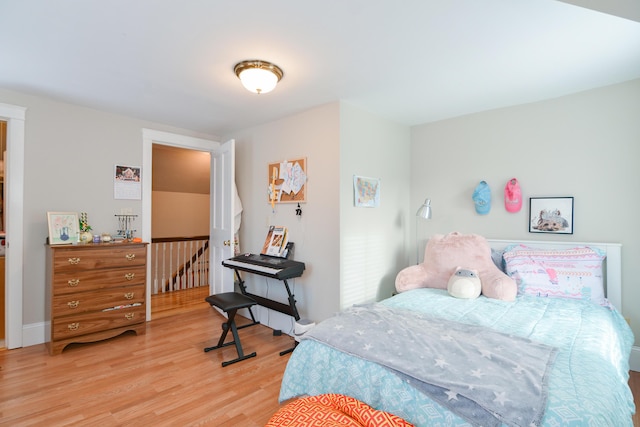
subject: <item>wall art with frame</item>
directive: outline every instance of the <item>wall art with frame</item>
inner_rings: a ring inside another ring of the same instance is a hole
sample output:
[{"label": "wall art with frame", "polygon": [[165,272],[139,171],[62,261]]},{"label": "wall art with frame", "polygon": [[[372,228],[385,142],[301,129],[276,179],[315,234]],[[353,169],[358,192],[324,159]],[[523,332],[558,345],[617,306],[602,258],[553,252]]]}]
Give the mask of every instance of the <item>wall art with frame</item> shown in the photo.
[{"label": "wall art with frame", "polygon": [[354,207],[371,207],[375,208],[380,206],[380,190],[381,178],[372,178],[354,175],[353,177],[354,193]]},{"label": "wall art with frame", "polygon": [[268,163],[268,201],[273,205],[276,203],[302,203],[306,202],[307,192],[307,159],[304,157],[297,159]]},{"label": "wall art with frame", "polygon": [[49,244],[52,245],[71,244],[78,243],[79,239],[79,218],[77,212],[47,212],[49,236]]},{"label": "wall art with frame", "polygon": [[529,216],[529,232],[534,233],[569,234],[573,234],[574,197],[533,197],[529,199],[530,203]]}]

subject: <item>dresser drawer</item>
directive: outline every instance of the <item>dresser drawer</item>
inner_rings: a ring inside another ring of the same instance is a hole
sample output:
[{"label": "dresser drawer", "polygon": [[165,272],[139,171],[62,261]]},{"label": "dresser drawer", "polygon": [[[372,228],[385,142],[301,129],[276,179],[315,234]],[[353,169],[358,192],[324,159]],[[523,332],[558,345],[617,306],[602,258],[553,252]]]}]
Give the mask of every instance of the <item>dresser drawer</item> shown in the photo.
[{"label": "dresser drawer", "polygon": [[118,243],[111,245],[106,245],[101,247],[89,248],[81,250],[75,249],[57,249],[54,254],[53,259],[53,270],[56,274],[64,272],[73,272],[96,269],[106,268],[125,267],[145,265],[146,261],[146,246],[128,246],[117,247]]},{"label": "dresser drawer", "polygon": [[146,266],[136,266],[128,268],[121,268],[109,270],[95,270],[71,272],[56,274],[53,278],[52,283],[54,295],[68,294],[106,288],[126,286],[132,286],[145,283],[146,271]]},{"label": "dresser drawer", "polygon": [[52,339],[57,340],[79,336],[87,334],[144,322],[146,314],[144,305],[141,306],[105,311],[60,317],[52,319]]},{"label": "dresser drawer", "polygon": [[53,313],[58,317],[95,311],[100,311],[106,308],[138,303],[143,304],[145,301],[145,285],[141,284],[134,286],[102,289],[92,292],[78,292],[71,294],[59,295],[53,296],[52,305]]}]

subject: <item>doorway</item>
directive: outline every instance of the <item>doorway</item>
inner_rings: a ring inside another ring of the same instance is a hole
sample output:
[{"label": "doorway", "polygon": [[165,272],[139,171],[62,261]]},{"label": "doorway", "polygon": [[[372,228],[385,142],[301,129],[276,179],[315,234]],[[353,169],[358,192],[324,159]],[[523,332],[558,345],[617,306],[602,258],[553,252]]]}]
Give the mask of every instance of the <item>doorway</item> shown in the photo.
[{"label": "doorway", "polygon": [[4,193],[5,177],[5,158],[7,134],[7,122],[0,120],[0,348],[4,348],[5,338],[5,317],[6,313],[5,306],[5,225],[4,219],[6,210]]},{"label": "doorway", "polygon": [[26,108],[18,106],[0,103],[0,118],[6,121],[6,145],[4,195],[6,208],[3,212],[4,222],[4,227],[6,231],[5,282],[5,301],[4,305],[5,315],[5,348],[10,349],[23,347],[23,282],[23,257],[24,237],[23,222],[24,170],[24,152]]},{"label": "doorway", "polygon": [[166,317],[204,307],[204,298],[209,295],[208,270],[208,249],[210,214],[210,174],[211,156],[210,152],[158,144],[152,144],[152,209],[151,213],[152,237],[150,246],[151,258],[151,311],[153,319]]},{"label": "doorway", "polygon": [[[230,269],[222,268],[222,260],[232,257],[233,249],[227,242],[233,241],[234,233],[233,221],[234,211],[233,184],[235,180],[235,140],[230,140],[225,143],[150,129],[142,128],[142,204],[141,208],[142,230],[142,240],[148,242],[152,240],[152,223],[151,219],[152,205],[152,152],[154,144],[185,148],[208,152],[211,156],[210,171],[210,181],[211,195],[210,199],[209,250],[208,264],[209,268],[209,294],[229,291],[233,290],[233,274]],[[151,278],[150,259],[151,255],[149,252],[147,267],[146,306],[146,321],[152,320],[151,311]]]}]

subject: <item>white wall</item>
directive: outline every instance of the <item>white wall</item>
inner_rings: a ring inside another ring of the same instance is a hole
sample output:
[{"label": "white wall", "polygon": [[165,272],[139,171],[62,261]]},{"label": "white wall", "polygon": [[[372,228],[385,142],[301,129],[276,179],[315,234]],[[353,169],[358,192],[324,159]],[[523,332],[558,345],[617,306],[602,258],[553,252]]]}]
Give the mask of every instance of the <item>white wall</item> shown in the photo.
[{"label": "white wall", "polygon": [[[408,231],[405,219],[409,195],[409,128],[383,120],[344,103],[332,103],[274,122],[234,134],[236,141],[236,180],[244,208],[240,238],[242,252],[257,252],[263,243],[268,224],[288,226],[291,240],[296,243],[295,259],[305,262],[307,269],[303,276],[295,281],[297,305],[302,317],[317,321],[323,320],[348,305],[379,300],[392,294],[396,272],[404,265],[404,244]],[[306,156],[308,173],[308,200],[301,205],[303,211],[301,219],[295,216],[295,205],[278,204],[274,213],[267,199],[267,164],[271,162]],[[377,208],[355,208],[353,201],[353,174],[382,178],[381,206]],[[246,274],[247,283],[254,293],[286,302],[281,284]],[[261,322],[288,332],[292,319],[264,309],[259,309]]]},{"label": "white wall", "polygon": [[[262,247],[269,225],[282,225],[289,229],[290,240],[295,243],[295,259],[305,263],[306,269],[302,277],[288,281],[295,294],[301,317],[317,321],[330,316],[339,309],[339,271],[340,255],[339,236],[340,232],[339,213],[340,194],[339,183],[339,103],[332,103],[280,120],[237,132],[223,139],[232,138],[236,139],[236,183],[243,206],[242,223],[240,231],[240,248],[242,252],[259,253]],[[300,218],[295,215],[296,204],[277,204],[274,211],[268,201],[268,163],[301,157],[307,157],[307,203],[301,203],[302,214]],[[260,276],[246,274],[245,278],[250,292],[283,302],[287,301],[284,286],[277,281]],[[292,318],[258,306],[259,320],[275,329],[281,329],[286,333],[292,332],[293,325]]]},{"label": "white wall", "polygon": [[[636,122],[640,105],[640,80],[552,100],[472,115],[411,128],[410,151],[406,154],[406,129],[376,118],[345,104],[331,103],[287,118],[235,133],[237,184],[244,208],[240,250],[254,252],[262,245],[268,224],[287,225],[296,244],[296,259],[306,262],[307,272],[293,283],[302,317],[321,321],[341,308],[341,283],[363,286],[359,274],[369,274],[381,259],[390,261],[366,279],[374,283],[381,298],[391,289],[395,273],[413,259],[414,212],[426,196],[433,200],[434,218],[424,226],[427,233],[452,231],[475,232],[491,237],[534,239],[550,237],[527,233],[527,206],[519,214],[508,214],[501,207],[502,187],[513,175],[522,182],[524,197],[566,195],[575,196],[575,235],[552,236],[561,240],[622,242],[623,246],[623,313],[630,318],[636,335],[640,337],[640,312],[634,303],[640,296],[633,278],[638,272],[640,225],[634,216],[640,209],[636,194],[640,179],[636,161],[640,156],[640,125]],[[46,211],[87,211],[94,230],[113,232],[117,226],[114,214],[127,206],[140,213],[140,201],[113,200],[113,167],[115,163],[141,164],[141,128],[150,128],[218,140],[216,136],[199,135],[192,132],[0,89],[0,102],[27,107],[25,154],[24,222],[25,226],[24,325],[44,323],[44,244],[47,234]],[[302,204],[302,218],[295,217],[295,204],[280,204],[273,213],[266,197],[266,163],[298,157],[308,157],[308,202]],[[352,174],[382,178],[382,206],[377,209],[352,208]],[[482,178],[493,187],[494,205],[489,216],[475,215],[470,193]],[[253,278],[251,285],[270,297],[283,299],[282,286]],[[262,321],[288,332],[292,324],[288,317],[264,310]],[[358,253],[358,239],[368,246],[364,261],[351,262]],[[373,250],[388,241],[380,256]],[[371,295],[367,284],[363,295]]]},{"label": "white wall", "polygon": [[[374,301],[390,296],[397,271],[404,265],[404,246],[408,231],[405,219],[409,195],[409,128],[385,121],[344,103],[333,103],[281,120],[234,134],[236,141],[236,180],[244,208],[240,238],[242,251],[257,252],[263,243],[268,224],[288,226],[291,240],[296,243],[295,259],[305,262],[307,269],[303,276],[295,281],[297,305],[302,317],[317,321],[323,320],[348,305]],[[306,157],[308,172],[308,200],[301,205],[303,212],[301,219],[294,216],[295,205],[278,204],[274,213],[267,200],[267,163],[296,157]],[[377,208],[355,208],[353,202],[353,174],[382,178],[381,206]],[[246,274],[247,283],[252,292],[284,302],[286,295],[278,283]],[[288,333],[292,319],[260,308],[260,321]]]},{"label": "white wall", "polygon": [[[427,223],[429,234],[455,231],[478,233],[493,238],[609,242],[622,242],[623,288],[623,314],[630,319],[636,337],[640,337],[640,288],[636,284],[640,271],[640,222],[636,219],[640,208],[640,169],[637,164],[640,157],[640,79],[629,82],[541,102],[486,112],[418,126],[412,129],[411,168],[411,206],[419,206],[425,196],[431,197],[434,212],[432,220]],[[574,196],[574,235],[528,234],[528,197]],[[507,213],[504,208],[503,192],[506,181],[513,177],[520,181],[525,202],[519,214]],[[486,180],[492,188],[493,205],[490,213],[484,217],[475,213],[471,196],[479,180]]]},{"label": "white wall", "polygon": [[[340,118],[340,193],[341,309],[357,303],[373,302],[390,297],[395,288],[394,284],[397,272],[405,266],[405,244],[408,240],[410,228],[407,218],[411,219],[407,208],[409,204],[409,189],[410,128],[387,121],[342,102]],[[362,208],[354,207],[353,175],[381,179],[380,204],[379,208]]]},{"label": "white wall", "polygon": [[[90,225],[97,232],[115,232],[118,226],[115,216],[123,208],[131,208],[134,214],[140,214],[141,201],[114,200],[113,177],[115,164],[140,165],[142,152],[142,128],[151,128],[194,136],[201,136],[189,131],[42,98],[0,89],[0,102],[26,107],[24,198],[24,253],[25,258],[23,292],[23,322],[25,326],[42,324],[45,320],[45,240],[48,234],[47,221],[47,211],[87,212]],[[139,221],[134,227],[141,228]]]},{"label": "white wall", "polygon": [[[357,254],[347,247],[347,266],[357,273],[357,286],[367,283],[366,295],[385,297],[392,291],[395,272],[400,266],[406,229],[402,208],[408,198],[407,179],[408,129],[381,120],[339,103],[332,103],[277,121],[235,133],[237,153],[237,182],[244,209],[241,236],[241,250],[256,252],[262,245],[269,224],[286,225],[296,246],[295,257],[306,263],[307,270],[301,278],[291,281],[301,315],[316,321],[329,317],[341,308],[341,241],[366,239],[365,261],[355,260]],[[141,129],[148,128],[213,139],[221,138],[204,135],[11,91],[0,90],[0,102],[27,107],[25,155],[25,250],[28,265],[24,268],[24,325],[37,331],[45,321],[45,296],[44,245],[47,234],[46,211],[86,211],[95,232],[115,232],[118,225],[114,215],[124,208],[131,208],[134,214],[140,214],[141,202],[113,199],[113,165],[118,164],[141,165]],[[302,205],[302,217],[295,216],[296,204],[279,204],[273,212],[266,196],[266,163],[306,156],[308,176],[308,201]],[[353,209],[352,178],[353,173],[382,177],[383,204],[379,209]],[[286,302],[286,295],[281,284],[261,278],[247,278],[253,292]],[[260,321],[289,333],[292,328],[291,318],[262,308]],[[341,240],[341,226],[345,229],[345,238]],[[346,207],[341,220],[341,202]],[[161,202],[161,195],[155,195],[155,202]],[[341,148],[341,138],[349,142]]]}]

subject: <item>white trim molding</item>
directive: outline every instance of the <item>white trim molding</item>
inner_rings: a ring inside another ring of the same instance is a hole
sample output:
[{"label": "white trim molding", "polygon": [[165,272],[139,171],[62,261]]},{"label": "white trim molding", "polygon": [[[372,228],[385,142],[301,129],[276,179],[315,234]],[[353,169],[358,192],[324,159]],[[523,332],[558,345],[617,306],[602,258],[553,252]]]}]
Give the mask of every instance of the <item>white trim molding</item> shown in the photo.
[{"label": "white trim molding", "polygon": [[[142,128],[142,169],[141,173],[142,189],[141,223],[141,236],[143,241],[147,242],[151,242],[152,238],[152,226],[151,222],[152,218],[152,157],[153,143],[157,144],[202,151],[211,152],[221,144],[217,142],[204,139],[166,132],[152,129]],[[151,321],[151,252],[150,248],[147,252],[146,308],[146,320]]]},{"label": "white trim molding", "polygon": [[7,207],[6,218],[6,250],[5,293],[5,345],[7,349],[23,347],[23,293],[24,223],[23,207],[24,193],[24,159],[26,108],[18,106],[0,103],[0,119],[7,120],[7,150],[5,168],[8,184],[5,190]]},{"label": "white trim molding", "polygon": [[26,347],[34,345],[41,344],[46,342],[46,335],[47,331],[50,331],[50,321],[46,321],[44,322],[40,322],[29,324],[24,325],[22,334],[23,338],[23,347]]},{"label": "white trim molding", "polygon": [[633,346],[631,350],[630,361],[629,360],[630,370],[638,372],[640,372],[640,347],[636,346]]}]

